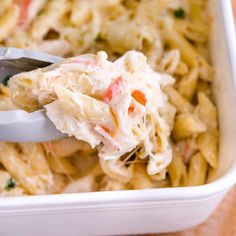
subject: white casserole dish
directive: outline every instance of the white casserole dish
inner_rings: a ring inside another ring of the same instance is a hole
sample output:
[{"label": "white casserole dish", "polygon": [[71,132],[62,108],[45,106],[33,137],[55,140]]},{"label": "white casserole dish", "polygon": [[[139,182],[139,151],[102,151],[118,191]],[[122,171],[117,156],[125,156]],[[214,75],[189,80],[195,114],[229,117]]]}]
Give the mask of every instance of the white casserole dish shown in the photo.
[{"label": "white casserole dish", "polygon": [[8,236],[9,235],[40,236],[55,235],[59,236],[66,235],[111,235],[171,232],[182,230],[196,225],[202,222],[212,213],[229,189],[233,186],[236,181],[236,126],[235,122],[236,112],[236,95],[235,88],[236,70],[233,65],[236,60],[236,43],[231,5],[231,0],[211,0],[210,5],[210,9],[213,17],[212,46],[212,58],[216,73],[214,89],[219,109],[220,117],[220,167],[217,174],[219,178],[215,181],[209,184],[202,186],[194,187],[174,188],[109,192],[81,193],[76,194],[20,197],[4,198],[0,199],[0,235]]}]

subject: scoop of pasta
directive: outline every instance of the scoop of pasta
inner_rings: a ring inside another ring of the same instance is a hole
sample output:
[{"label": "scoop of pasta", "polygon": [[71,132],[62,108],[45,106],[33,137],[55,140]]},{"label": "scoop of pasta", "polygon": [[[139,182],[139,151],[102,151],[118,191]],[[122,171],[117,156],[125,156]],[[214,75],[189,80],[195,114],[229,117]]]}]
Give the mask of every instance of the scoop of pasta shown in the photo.
[{"label": "scoop of pasta", "polygon": [[140,52],[130,51],[114,62],[107,61],[107,56],[105,52],[98,52],[96,55],[90,54],[83,55],[67,59],[62,62],[45,68],[19,74],[12,77],[9,82],[12,101],[21,108],[31,111],[45,106],[49,118],[61,132],[66,133],[70,136],[74,136],[78,139],[88,142],[93,148],[97,147],[100,158],[105,161],[110,160],[119,160],[123,155],[129,153],[137,147],[142,148],[142,155],[136,155],[138,158],[148,160],[147,171],[150,176],[159,173],[165,169],[171,161],[172,156],[169,141],[170,128],[165,117],[163,114],[170,113],[166,95],[163,91],[164,87],[173,83],[174,80],[170,76],[153,71],[146,61],[146,57]]}]

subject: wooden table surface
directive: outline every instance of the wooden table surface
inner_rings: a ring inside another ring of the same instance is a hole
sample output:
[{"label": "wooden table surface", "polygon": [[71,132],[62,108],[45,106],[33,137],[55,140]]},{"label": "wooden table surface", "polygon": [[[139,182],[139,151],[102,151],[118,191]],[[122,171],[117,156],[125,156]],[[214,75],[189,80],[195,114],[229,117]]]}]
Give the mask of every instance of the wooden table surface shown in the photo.
[{"label": "wooden table surface", "polygon": [[226,196],[215,212],[211,215],[209,219],[207,220],[202,224],[194,228],[180,232],[176,233],[168,234],[159,234],[147,235],[150,236],[236,236],[236,185]]}]

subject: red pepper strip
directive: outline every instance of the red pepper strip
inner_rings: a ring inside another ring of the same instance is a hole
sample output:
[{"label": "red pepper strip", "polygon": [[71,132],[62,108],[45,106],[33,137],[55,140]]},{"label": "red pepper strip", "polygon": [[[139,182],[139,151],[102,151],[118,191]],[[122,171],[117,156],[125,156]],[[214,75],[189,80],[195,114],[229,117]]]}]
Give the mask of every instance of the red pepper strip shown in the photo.
[{"label": "red pepper strip", "polygon": [[121,76],[119,77],[114,81],[111,84],[105,92],[103,96],[103,102],[108,103],[112,100],[113,97],[122,92],[121,88],[122,86],[123,80]]},{"label": "red pepper strip", "polygon": [[147,101],[145,93],[141,92],[143,91],[138,90],[134,90],[131,95],[132,95],[133,98],[138,102],[144,106],[146,105]]},{"label": "red pepper strip", "polygon": [[16,0],[16,1],[20,7],[20,13],[18,21],[18,24],[23,24],[27,21],[28,17],[28,13],[30,4],[31,4],[32,0]]},{"label": "red pepper strip", "polygon": [[111,135],[111,131],[106,127],[102,126],[101,127],[104,131],[110,135]]},{"label": "red pepper strip", "polygon": [[132,103],[131,103],[128,109],[128,112],[129,114],[133,112],[135,108],[135,105]]}]

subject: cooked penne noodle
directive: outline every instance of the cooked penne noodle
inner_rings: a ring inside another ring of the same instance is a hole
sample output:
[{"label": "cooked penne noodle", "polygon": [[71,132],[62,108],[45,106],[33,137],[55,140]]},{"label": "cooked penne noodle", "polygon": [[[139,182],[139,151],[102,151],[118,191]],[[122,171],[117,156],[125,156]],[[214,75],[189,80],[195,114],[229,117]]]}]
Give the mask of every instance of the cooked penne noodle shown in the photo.
[{"label": "cooked penne noodle", "polygon": [[48,161],[49,165],[53,172],[57,173],[57,174],[74,175],[77,173],[76,168],[65,158],[57,158],[49,155],[48,157]]},{"label": "cooked penne noodle", "polygon": [[127,167],[121,162],[122,161],[118,162],[114,160],[104,160],[100,159],[100,164],[103,171],[106,174],[111,178],[125,184],[129,182],[130,182],[133,176],[133,165],[131,165],[128,167]]},{"label": "cooked penne noodle", "polygon": [[94,176],[90,175],[83,177],[68,184],[63,191],[63,193],[68,193],[85,192],[89,192],[94,191],[96,190],[94,186]]},{"label": "cooked penne noodle", "polygon": [[86,143],[78,140],[74,138],[65,138],[63,139],[62,139],[50,142],[46,142],[42,143],[48,154],[50,154],[55,157],[58,158],[71,156],[72,155],[78,151],[86,152],[87,153],[94,152],[94,150]]},{"label": "cooked penne noodle", "polygon": [[44,183],[36,173],[34,173],[30,166],[25,163],[21,158],[20,154],[19,154],[14,146],[14,144],[6,143],[0,143],[0,160],[3,165],[10,173],[27,191],[28,192],[32,194],[44,194],[46,193],[46,189]]},{"label": "cooked penne noodle", "polygon": [[205,43],[208,38],[208,34],[209,30],[208,27],[203,26],[198,24],[199,23],[191,22],[187,22],[183,20],[176,20],[174,24],[174,29],[185,36],[187,38],[192,41],[199,43]]},{"label": "cooked penne noodle", "polygon": [[182,59],[191,67],[199,67],[199,74],[201,79],[208,81],[212,81],[213,71],[212,67],[211,67],[205,59],[199,55],[194,47],[180,34],[173,29],[173,27],[168,24],[165,24],[164,29],[164,36],[167,43],[173,48],[178,48],[180,51]]},{"label": "cooked penne noodle", "polygon": [[195,137],[199,134],[205,132],[206,130],[206,126],[195,114],[189,113],[183,113],[178,115],[177,114],[175,121],[173,132],[173,137],[175,141],[178,141],[186,138]]},{"label": "cooked penne noodle", "polygon": [[108,176],[104,176],[101,181],[99,188],[100,191],[110,191],[127,190],[131,188],[132,187],[128,184],[122,183],[113,179],[109,178]]},{"label": "cooked penne noodle", "polygon": [[5,38],[9,36],[10,33],[14,30],[15,26],[17,23],[19,15],[20,10],[18,6],[16,4],[12,4],[12,6],[6,10],[3,15],[0,16],[0,41],[4,40]]},{"label": "cooked penne noodle", "polygon": [[17,183],[16,182],[9,173],[9,172],[2,170],[0,170],[0,196],[2,197],[17,196],[21,196],[26,195],[26,193],[24,189]]},{"label": "cooked penne noodle", "polygon": [[23,154],[22,152],[21,158],[23,159],[45,184],[46,185],[48,189],[53,185],[53,177],[51,171],[47,162],[45,154],[43,149],[41,145],[40,144],[32,143],[21,143],[19,144],[22,149]]},{"label": "cooked penne noodle", "polygon": [[199,136],[197,139],[198,146],[200,150],[200,151],[206,160],[210,165],[212,167],[216,168],[218,165],[218,134],[216,131],[212,130],[209,130],[205,132],[199,135]]},{"label": "cooked penne noodle", "polygon": [[42,39],[50,29],[50,28],[54,26],[54,25],[67,10],[68,8],[67,9],[68,2],[65,0],[50,0],[52,1],[47,1],[44,11],[41,12],[38,16],[33,22],[31,28],[31,32],[30,32],[33,38],[40,39]]},{"label": "cooked penne noodle", "polygon": [[6,10],[12,6],[13,2],[13,0],[1,0],[0,3],[0,12],[1,16],[3,12],[4,14]]},{"label": "cooked penne noodle", "polygon": [[92,14],[91,9],[88,2],[84,1],[81,1],[73,0],[72,5],[72,9],[70,19],[72,24],[78,27],[79,27],[88,21]]},{"label": "cooked penne noodle", "polygon": [[180,34],[173,29],[173,27],[168,24],[165,24],[164,27],[164,36],[167,43],[173,48],[178,48],[180,51],[182,59],[190,66],[193,67],[197,65],[197,61],[199,58],[199,56],[193,46]]},{"label": "cooked penne noodle", "polygon": [[185,98],[174,88],[172,87],[166,87],[165,90],[169,98],[171,103],[175,106],[178,112],[193,112],[194,110],[194,106]]},{"label": "cooked penne noodle", "polygon": [[204,184],[206,180],[207,168],[207,163],[205,159],[202,155],[201,153],[197,153],[191,158],[188,172],[187,181],[187,185],[189,186],[202,185]]},{"label": "cooked penne noodle", "polygon": [[198,80],[197,87],[197,91],[200,92],[204,93],[204,94],[210,98],[212,98],[212,91],[211,84],[208,82],[200,80]]},{"label": "cooked penne noodle", "polygon": [[165,72],[166,73],[171,74],[171,75],[175,73],[177,69],[180,62],[180,59],[179,50],[172,50],[168,52],[167,52],[164,54],[162,59],[160,63],[160,67],[161,71]]},{"label": "cooked penne noodle", "polygon": [[185,165],[183,161],[183,157],[181,157],[180,153],[176,150],[172,149],[173,151],[173,159],[169,166],[168,167],[168,174],[169,172],[171,182],[173,187],[184,186],[186,185],[187,174],[187,170]]},{"label": "cooked penne noodle", "polygon": [[188,73],[189,70],[187,64],[182,61],[179,61],[179,65],[178,63],[177,67],[175,71],[175,74],[182,76]]},{"label": "cooked penne noodle", "polygon": [[181,79],[177,86],[179,91],[184,97],[190,101],[192,101],[194,95],[195,95],[197,87],[198,75],[198,70],[197,68],[193,68],[189,73],[182,78]]},{"label": "cooked penne noodle", "polygon": [[205,123],[208,128],[209,129],[213,130],[217,130],[218,123],[217,110],[215,106],[205,94],[201,92],[199,92],[198,95],[198,106],[196,107],[196,111],[200,119]]},{"label": "cooked penne noodle", "polygon": [[130,182],[130,183],[134,189],[146,189],[153,188],[153,185],[151,181],[149,176],[147,174],[145,165],[139,164],[135,164],[134,167],[134,173],[132,178]]},{"label": "cooked penne noodle", "polygon": [[63,174],[55,174],[54,172],[53,177],[53,179],[54,183],[48,191],[48,194],[57,194],[62,193],[65,188],[69,183],[71,181],[69,181],[67,176]]},{"label": "cooked penne noodle", "polygon": [[[108,105],[105,103],[88,96],[81,93],[76,94],[76,96],[68,90],[63,88],[64,87],[57,87],[56,90],[57,95],[59,99],[59,101],[63,109],[64,109],[70,114],[74,116],[79,119],[92,122],[98,121],[100,125],[110,128],[113,123],[113,116]],[[81,103],[77,106],[76,107],[77,102],[78,101]]]}]

